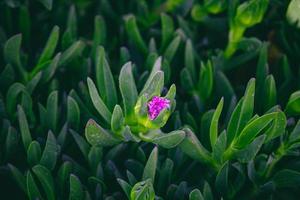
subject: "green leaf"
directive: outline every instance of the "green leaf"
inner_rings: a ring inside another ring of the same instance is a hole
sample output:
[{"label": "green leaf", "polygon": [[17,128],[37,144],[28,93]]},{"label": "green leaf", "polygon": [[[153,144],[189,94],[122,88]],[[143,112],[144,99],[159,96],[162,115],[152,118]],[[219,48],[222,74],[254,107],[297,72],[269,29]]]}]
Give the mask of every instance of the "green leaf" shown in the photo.
[{"label": "green leaf", "polygon": [[219,95],[224,97],[225,102],[229,102],[231,101],[233,96],[235,96],[235,93],[233,87],[228,79],[223,72],[219,71],[218,70],[215,74],[214,79],[216,91]]},{"label": "green leaf", "polygon": [[46,194],[48,200],[54,200],[56,199],[55,195],[54,184],[52,176],[50,171],[45,167],[41,165],[37,165],[32,168],[32,169],[35,175],[36,175],[40,182]]},{"label": "green leaf", "polygon": [[59,37],[59,28],[58,26],[54,26],[51,32],[46,44],[40,57],[35,68],[32,73],[33,77],[35,75],[34,71],[35,72],[37,73],[40,69],[41,64],[42,64],[47,61],[51,59],[55,51],[56,47],[58,43]]},{"label": "green leaf", "polygon": [[56,182],[58,186],[59,191],[63,194],[64,194],[67,188],[67,184],[69,180],[70,175],[72,170],[72,165],[69,161],[65,161],[61,166],[58,171],[57,174],[57,180]]},{"label": "green leaf", "polygon": [[17,184],[22,190],[22,191],[26,193],[26,181],[24,175],[14,166],[10,164],[8,164],[8,166],[13,177]]},{"label": "green leaf", "polygon": [[99,164],[100,163],[103,156],[103,151],[101,147],[96,146],[92,146],[89,151],[88,156],[88,160],[91,168],[96,172],[97,170],[97,168]]},{"label": "green leaf", "polygon": [[285,115],[276,105],[275,109],[270,109],[268,112],[268,113],[273,112],[277,112],[278,114],[274,120],[272,122],[271,127],[268,128],[265,132],[266,138],[266,142],[268,142],[273,139],[280,136],[281,135],[285,133],[285,129],[287,124],[287,120]]},{"label": "green leaf", "polygon": [[186,67],[181,71],[180,76],[181,85],[187,92],[192,93],[195,88],[195,84],[194,84],[191,72]]},{"label": "green leaf", "polygon": [[34,90],[37,86],[41,79],[42,75],[42,73],[40,72],[36,74],[28,83],[26,87],[27,90],[29,94],[32,94]]},{"label": "green leaf", "polygon": [[[19,146],[19,134],[14,127],[10,126],[9,127],[7,133],[7,135],[5,141],[5,156],[6,158],[10,158],[16,151],[18,146]],[[1,139],[1,135],[0,137]]]},{"label": "green leaf", "polygon": [[239,162],[243,163],[247,163],[253,160],[258,152],[265,141],[266,135],[264,134],[265,135],[261,135],[254,139],[252,143],[251,143],[243,149],[236,152],[235,153],[235,157]]},{"label": "green leaf", "polygon": [[130,195],[130,200],[153,200],[155,199],[155,195],[152,183],[150,179],[148,179],[148,180],[136,183],[132,189]]},{"label": "green leaf", "polygon": [[88,142],[92,145],[107,146],[111,146],[116,144],[119,143],[119,140],[112,135],[111,133],[104,129],[93,120],[91,118],[87,123],[85,129],[85,135]]},{"label": "green leaf", "polygon": [[276,187],[280,188],[293,187],[299,187],[300,185],[300,173],[297,171],[292,170],[288,169],[284,169],[280,171],[279,171],[275,174],[273,178],[273,182],[275,183]]},{"label": "green leaf", "polygon": [[199,189],[195,189],[191,191],[189,195],[189,200],[204,200],[204,196],[203,198],[201,191]]},{"label": "green leaf", "polygon": [[111,122],[111,128],[114,133],[119,133],[117,132],[121,131],[124,126],[125,122],[125,120],[122,109],[119,105],[116,105],[113,111]]},{"label": "green leaf", "polygon": [[[158,59],[155,53],[154,59],[156,59],[154,63],[154,61],[153,59],[154,65],[150,67],[152,67],[151,72],[141,92],[140,93],[140,97],[142,93],[143,94],[145,89],[148,88],[152,81],[154,76],[155,76],[157,72],[161,71],[162,59],[161,57],[158,57]],[[150,62],[149,60],[148,62]],[[151,63],[152,65],[152,62]]]},{"label": "green leaf", "polygon": [[104,119],[107,123],[109,123],[111,122],[111,118],[112,114],[111,113],[105,104],[102,99],[99,95],[95,85],[92,79],[88,78],[87,80],[89,92],[90,96],[94,106],[98,112]]},{"label": "green leaf", "polygon": [[173,39],[166,49],[164,53],[164,58],[166,58],[171,64],[171,62],[173,59],[175,55],[180,44],[181,38],[182,37],[178,36],[177,37]]},{"label": "green leaf", "polygon": [[164,73],[162,71],[158,71],[152,76],[154,77],[149,77],[152,79],[148,82],[150,83],[141,91],[140,96],[142,95],[146,95],[146,97],[150,98],[154,96],[159,96],[163,88],[164,84]]},{"label": "green leaf", "polygon": [[268,75],[265,81],[265,82],[263,94],[264,94],[263,100],[264,110],[265,111],[269,109],[275,105],[276,103],[277,94],[276,85],[274,78],[272,75]]},{"label": "green leaf", "polygon": [[127,34],[128,34],[129,38],[134,44],[137,48],[143,55],[147,55],[148,51],[147,47],[141,35],[137,25],[135,16],[130,14],[130,15],[125,16],[125,26]]},{"label": "green leaf", "polygon": [[227,128],[227,133],[228,135],[227,140],[228,138],[227,142],[229,145],[234,138],[239,136],[241,131],[245,126],[247,123],[251,118],[253,114],[254,104],[255,81],[255,79],[250,79],[247,86],[243,99],[240,100],[238,104],[234,110],[232,114]]},{"label": "green leaf", "polygon": [[70,96],[68,96],[67,99],[67,120],[71,127],[78,128],[80,124],[80,110],[78,105],[76,101]]},{"label": "green leaf", "polygon": [[39,0],[44,6],[46,9],[51,10],[52,10],[52,8],[53,0]]},{"label": "green leaf", "polygon": [[26,116],[22,107],[23,106],[18,105],[18,110],[19,126],[20,128],[21,136],[25,150],[27,150],[32,140],[32,139],[28,124],[26,117]]},{"label": "green leaf", "polygon": [[185,136],[185,132],[180,130],[176,130],[166,134],[162,134],[156,137],[152,140],[153,143],[158,144],[158,145],[164,147],[162,148],[167,148],[167,149],[176,147],[178,145],[182,142]]},{"label": "green leaf", "polygon": [[92,55],[95,56],[96,50],[99,44],[100,45],[104,45],[104,44],[106,40],[106,25],[105,21],[103,17],[99,15],[96,15],[94,21],[94,33],[93,40]]},{"label": "green leaf", "polygon": [[57,159],[59,152],[59,147],[56,141],[56,139],[52,132],[50,131],[49,130],[48,135],[45,148],[44,149],[40,162],[40,164],[46,167],[50,170],[53,170],[55,167]]},{"label": "green leaf", "polygon": [[228,179],[229,163],[227,161],[222,167],[220,171],[218,172],[215,183],[216,187],[216,189],[223,195],[221,196],[226,196],[226,195],[228,192],[229,188]]},{"label": "green leaf", "polygon": [[205,200],[213,200],[214,199],[213,196],[210,185],[205,181],[203,191],[203,196]]},{"label": "green leaf", "polygon": [[262,116],[257,118],[245,126],[245,127],[241,132],[241,133],[233,142],[233,147],[237,149],[241,149],[251,143],[260,132],[278,116],[278,112],[274,112],[272,113],[266,114]]},{"label": "green leaf", "polygon": [[68,49],[63,52],[59,61],[58,66],[62,66],[66,65],[75,58],[81,55],[81,54],[85,47],[85,43],[82,41],[76,41],[78,42],[74,42]]},{"label": "green leaf", "polygon": [[105,52],[103,47],[97,47],[95,61],[96,70],[95,72],[96,74],[97,86],[101,97],[110,110],[112,110],[117,103],[117,93],[114,80],[111,71],[110,67],[105,57]]},{"label": "green leaf", "polygon": [[219,103],[214,113],[211,121],[210,130],[210,139],[211,147],[214,147],[216,143],[218,135],[218,133],[219,119],[223,108],[224,100],[223,98],[222,98]]},{"label": "green leaf", "polygon": [[199,78],[199,80],[197,84],[198,89],[200,96],[203,100],[205,100],[210,97],[211,93],[212,93],[213,85],[213,67],[211,61],[208,61],[207,64],[201,63],[201,68]]},{"label": "green leaf", "polygon": [[292,142],[296,141],[300,139],[300,121],[299,119],[293,130],[290,134],[289,137],[289,141]]},{"label": "green leaf", "polygon": [[20,6],[19,15],[19,20],[18,18],[19,23],[19,27],[20,31],[21,32],[24,39],[24,41],[26,44],[26,46],[28,46],[30,41],[30,37],[31,23],[30,18],[29,7],[24,5],[25,6]]},{"label": "green leaf", "polygon": [[138,95],[136,86],[132,72],[132,64],[129,62],[122,66],[119,78],[119,85],[123,101],[124,108],[125,110],[125,114],[126,120],[131,120],[129,119],[133,118],[134,112],[134,108],[137,101],[137,99]]},{"label": "green leaf", "polygon": [[121,187],[125,193],[128,199],[130,199],[130,193],[132,189],[132,187],[125,181],[119,178],[117,180]]},{"label": "green leaf", "polygon": [[172,18],[166,14],[162,13],[161,16],[161,22],[162,32],[162,36],[161,49],[163,50],[167,45],[170,41],[171,40],[174,33],[174,24]]},{"label": "green leaf", "polygon": [[224,130],[219,136],[215,144],[212,148],[212,157],[219,162],[223,161],[222,160],[223,153],[225,152],[226,146],[226,130]]},{"label": "green leaf", "polygon": [[185,62],[185,66],[189,71],[192,77],[194,83],[196,80],[196,76],[195,65],[194,52],[191,40],[189,38],[186,42],[185,51],[185,55],[184,60]]},{"label": "green leaf", "polygon": [[154,183],[156,171],[158,158],[158,149],[156,146],[152,151],[148,159],[144,169],[142,181],[143,180],[145,181],[149,179]]},{"label": "green leaf", "polygon": [[10,64],[7,64],[3,70],[0,75],[0,85],[4,88],[6,88],[13,84],[13,83],[15,79],[15,74],[14,70]]},{"label": "green leaf", "polygon": [[41,78],[42,83],[45,83],[51,80],[51,79],[54,75],[58,66],[58,63],[60,59],[61,53],[58,53],[52,60],[50,64],[49,64],[47,68],[44,69],[42,73],[42,78]]},{"label": "green leaf", "polygon": [[48,128],[55,132],[57,127],[58,117],[58,91],[54,91],[52,92],[51,92],[49,96],[48,96],[46,109],[47,111],[47,120],[46,120]]},{"label": "green leaf", "polygon": [[169,185],[171,181],[171,179],[173,172],[174,167],[174,163],[171,159],[167,158],[160,168],[159,173],[157,186],[157,190],[160,192],[166,191],[163,189],[166,189]]},{"label": "green leaf", "polygon": [[20,34],[16,35],[7,40],[3,49],[5,61],[10,64],[17,69],[20,75],[23,79],[26,79],[26,72],[22,66],[21,63],[20,52],[22,36],[23,35]]},{"label": "green leaf", "polygon": [[184,130],[186,135],[185,139],[179,145],[182,151],[186,154],[192,158],[201,162],[202,162],[206,163],[210,161],[210,157],[209,153],[202,145],[196,136],[190,129],[186,128]]},{"label": "green leaf", "polygon": [[26,178],[27,186],[27,194],[29,199],[31,200],[42,199],[42,197],[36,184],[30,171],[28,171],[27,174],[27,180]]},{"label": "green leaf", "polygon": [[300,113],[300,91],[297,91],[293,93],[289,98],[288,102],[286,106],[285,111],[288,115],[299,115]]},{"label": "green leaf", "polygon": [[79,134],[72,130],[70,130],[70,132],[72,135],[75,141],[79,148],[86,160],[88,160],[88,156],[90,147],[89,145]]},{"label": "green leaf", "polygon": [[[260,102],[261,99],[264,98],[264,93],[265,84],[269,69],[268,64],[268,45],[267,43],[263,43],[262,47],[260,49],[258,62],[256,70],[256,89],[255,102]],[[262,104],[260,103],[256,105],[259,109],[260,111],[262,108]]]},{"label": "green leaf", "polygon": [[78,177],[72,174],[70,176],[70,189],[69,200],[82,200],[84,195],[84,194],[83,190],[82,185]]},{"label": "green leaf", "polygon": [[290,24],[296,24],[296,25],[299,29],[300,25],[300,17],[298,13],[299,13],[299,11],[300,1],[298,0],[291,0],[288,6],[287,12],[286,13],[286,17]]},{"label": "green leaf", "polygon": [[27,160],[31,167],[32,166],[33,166],[39,163],[41,156],[41,149],[40,144],[36,141],[32,141],[29,146],[27,150]]}]

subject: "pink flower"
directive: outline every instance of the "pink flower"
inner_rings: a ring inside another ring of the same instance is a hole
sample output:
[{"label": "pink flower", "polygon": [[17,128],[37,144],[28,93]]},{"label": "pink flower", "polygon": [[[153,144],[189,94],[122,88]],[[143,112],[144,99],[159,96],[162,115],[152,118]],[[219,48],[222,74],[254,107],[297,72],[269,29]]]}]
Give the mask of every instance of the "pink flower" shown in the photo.
[{"label": "pink flower", "polygon": [[156,96],[154,96],[148,103],[148,111],[150,119],[153,120],[159,115],[161,111],[167,108],[170,108],[170,100],[167,99],[162,97]]}]

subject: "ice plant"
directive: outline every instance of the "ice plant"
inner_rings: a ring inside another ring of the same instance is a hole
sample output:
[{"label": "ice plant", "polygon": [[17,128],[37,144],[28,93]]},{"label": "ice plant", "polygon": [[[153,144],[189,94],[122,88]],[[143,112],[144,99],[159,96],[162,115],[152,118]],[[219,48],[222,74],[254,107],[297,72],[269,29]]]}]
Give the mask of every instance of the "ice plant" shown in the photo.
[{"label": "ice plant", "polygon": [[[172,148],[179,144],[183,139],[185,135],[184,131],[180,130],[172,131],[171,133],[165,134],[160,130],[166,123],[174,109],[176,104],[175,100],[176,88],[174,84],[169,88],[167,94],[163,97],[160,96],[164,86],[164,73],[161,69],[161,58],[159,57],[156,61],[142,90],[138,94],[134,78],[132,71],[132,65],[130,61],[122,67],[119,78],[119,86],[122,97],[122,104],[111,104],[112,113],[106,103],[98,93],[96,86],[92,80],[88,78],[88,86],[92,101],[96,109],[106,122],[110,125],[110,129],[104,129],[92,119],[89,120],[86,126],[85,132],[88,142],[93,145],[104,146],[109,146],[117,144],[123,141],[133,141],[138,142],[142,140],[160,145],[166,148]],[[104,84],[108,84],[107,90],[103,89],[107,94],[101,94],[104,96],[116,100],[115,96],[112,92],[111,85],[114,85],[113,79],[109,68],[104,56],[104,51],[99,48],[96,53],[102,60],[97,63],[102,63],[106,69],[98,71],[102,73],[106,72],[107,79],[100,80],[98,84],[101,88]],[[110,76],[110,83],[107,83]]]},{"label": "ice plant", "polygon": [[154,96],[148,103],[148,111],[150,119],[153,120],[159,115],[162,110],[170,108],[170,100],[167,99],[162,97],[156,96]]}]

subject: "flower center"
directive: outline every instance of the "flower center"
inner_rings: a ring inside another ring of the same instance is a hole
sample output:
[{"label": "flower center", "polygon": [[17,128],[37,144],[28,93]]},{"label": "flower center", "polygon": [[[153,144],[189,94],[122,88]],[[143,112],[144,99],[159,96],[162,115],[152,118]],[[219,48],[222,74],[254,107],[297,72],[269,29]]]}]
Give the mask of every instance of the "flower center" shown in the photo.
[{"label": "flower center", "polygon": [[150,119],[153,120],[159,115],[161,111],[167,108],[170,108],[170,100],[167,99],[162,97],[154,96],[148,103],[148,111]]}]

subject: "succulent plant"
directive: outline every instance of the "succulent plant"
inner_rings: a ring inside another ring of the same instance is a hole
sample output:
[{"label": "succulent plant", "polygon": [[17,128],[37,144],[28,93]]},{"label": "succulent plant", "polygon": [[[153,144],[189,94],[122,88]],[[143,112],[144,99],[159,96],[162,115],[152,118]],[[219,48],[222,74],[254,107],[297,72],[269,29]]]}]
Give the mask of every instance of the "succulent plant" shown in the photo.
[{"label": "succulent plant", "polygon": [[88,200],[93,199],[116,200],[146,200],[281,199],[298,199],[300,183],[299,158],[300,130],[299,37],[299,0],[202,0],[110,1],[106,0],[64,1],[42,0],[34,2],[26,0],[5,0],[0,3],[0,199],[61,199]]}]

